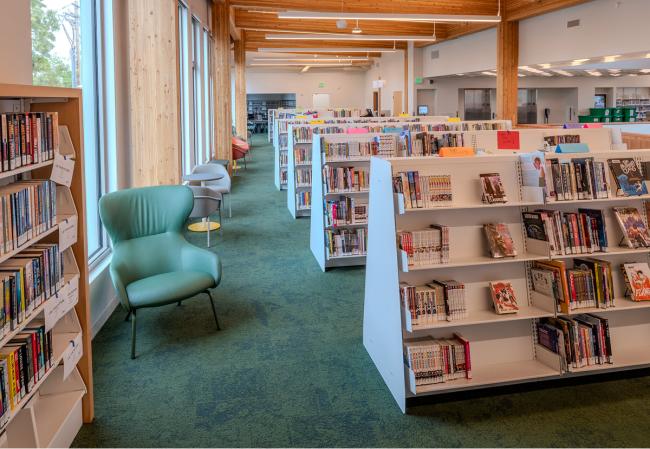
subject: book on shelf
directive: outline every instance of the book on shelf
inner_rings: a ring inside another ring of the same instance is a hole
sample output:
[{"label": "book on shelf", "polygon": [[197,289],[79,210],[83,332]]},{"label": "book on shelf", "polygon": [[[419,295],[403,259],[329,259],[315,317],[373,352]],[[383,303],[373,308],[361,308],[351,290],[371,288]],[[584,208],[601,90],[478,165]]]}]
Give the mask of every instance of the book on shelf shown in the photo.
[{"label": "book on shelf", "polygon": [[404,341],[404,353],[406,366],[413,372],[415,384],[413,387],[442,383],[459,379],[471,379],[471,358],[469,341],[456,332],[452,337],[445,339],[436,339],[429,337]]},{"label": "book on shelf", "polygon": [[301,191],[296,193],[296,199],[297,207],[299,210],[303,210],[310,209],[311,205],[311,192],[309,191]]},{"label": "book on shelf", "polygon": [[507,281],[491,281],[489,284],[494,309],[497,314],[506,314],[517,313],[519,310],[515,293],[511,283]]},{"label": "book on shelf", "polygon": [[616,159],[609,159],[608,163],[617,187],[617,196],[636,196],[649,194],[647,188],[644,182],[644,177],[635,159],[631,158],[620,158]]},{"label": "book on shelf", "polygon": [[625,296],[629,297],[632,301],[650,301],[650,268],[646,262],[639,262],[637,263],[627,263],[621,264],[621,269],[626,287]]},{"label": "book on shelf", "polygon": [[309,149],[302,147],[303,148],[298,148],[294,149],[294,159],[296,164],[310,164],[311,162],[311,152]]},{"label": "book on shelf", "polygon": [[566,369],[576,368],[613,363],[612,347],[608,320],[593,314],[580,314],[569,317],[555,317],[541,318],[537,324],[537,340],[540,345],[559,355],[562,361],[562,366]]},{"label": "book on shelf", "polygon": [[450,175],[421,175],[416,171],[399,172],[393,179],[393,191],[396,193],[402,193],[404,197],[404,205],[406,209],[441,207],[447,206],[451,204],[453,198]]},{"label": "book on shelf", "polygon": [[499,173],[488,173],[486,174],[480,174],[481,194],[482,203],[492,204],[497,203],[507,203],[507,198],[506,193],[502,183],[501,178]]},{"label": "book on shelf", "polygon": [[312,182],[312,174],[311,167],[302,167],[296,169],[295,174],[295,181],[297,186],[311,186]]},{"label": "book on shelf", "polygon": [[407,256],[408,266],[411,267],[426,265],[444,264],[449,263],[449,231],[447,226],[437,225],[430,225],[430,229],[410,231],[398,231],[398,236],[399,248],[405,252]]},{"label": "book on shelf", "polygon": [[519,155],[521,167],[521,178],[522,186],[545,188],[547,184],[547,177],[545,153],[540,151],[532,151],[534,152],[523,153]]},{"label": "book on shelf", "polygon": [[395,135],[383,134],[382,135],[373,137],[374,149],[374,153],[372,154],[382,157],[391,157],[397,155],[397,138]]},{"label": "book on shelf", "polygon": [[436,297],[440,297],[444,307],[446,321],[454,321],[464,319],[468,317],[468,311],[465,296],[465,288],[464,284],[454,280],[433,280],[426,285],[435,291]]},{"label": "book on shelf", "polygon": [[447,321],[447,312],[444,295],[436,295],[436,289],[429,286],[415,286],[402,282],[400,285],[400,299],[403,307],[409,314],[412,326],[419,326],[443,321]]},{"label": "book on shelf", "polygon": [[23,398],[30,393],[39,380],[43,378],[46,372],[53,368],[53,351],[52,330],[45,332],[45,323],[41,320],[34,320],[31,325],[13,338],[0,349],[0,371],[2,376],[0,382],[2,418],[3,424],[7,421],[9,413],[16,408]]},{"label": "book on shelf", "polygon": [[607,180],[605,162],[595,161],[593,157],[587,157],[585,158],[575,158],[565,162],[555,159],[548,160],[546,169],[550,174],[548,186],[549,190],[548,194],[551,199],[557,201],[564,201],[598,199],[604,199],[609,197],[609,186]]},{"label": "book on shelf", "polygon": [[532,286],[534,291],[553,299],[556,309],[560,313],[568,313],[574,310],[586,308],[609,308],[615,306],[615,297],[611,263],[604,260],[591,258],[581,259],[576,258],[573,262],[573,268],[569,268],[565,261],[558,260],[542,261],[533,262],[531,273]]},{"label": "book on shelf", "polygon": [[522,213],[523,221],[527,239],[535,241],[548,243],[549,255],[591,254],[590,253],[607,251],[608,246],[605,222],[602,211],[595,209],[578,209],[578,212],[562,212],[554,210],[539,210]]},{"label": "book on shelf", "polygon": [[311,127],[298,127],[294,126],[292,130],[293,130],[293,137],[295,143],[306,142],[311,142],[312,138],[312,131]]},{"label": "book on shelf", "polygon": [[326,200],[325,205],[325,224],[329,227],[334,227],[342,225],[363,224],[367,224],[368,216],[368,201],[364,198],[355,198],[342,196],[338,199]]},{"label": "book on shelf", "polygon": [[369,189],[369,170],[357,167],[324,166],[322,170],[326,193],[335,193],[340,192],[342,193],[354,191],[364,191]]},{"label": "book on shelf", "polygon": [[281,167],[286,167],[288,164],[288,153],[285,151],[281,151],[280,154],[279,160]]},{"label": "book on shelf", "polygon": [[442,148],[453,147],[464,147],[464,139],[462,133],[446,133],[444,134],[428,134],[424,141],[424,155],[428,156],[439,154]]},{"label": "book on shelf", "polygon": [[33,164],[37,164],[54,158],[54,154],[58,151],[59,142],[58,125],[58,112],[31,112],[30,113],[0,114],[0,171],[4,172]]},{"label": "book on shelf", "polygon": [[492,223],[484,225],[484,230],[486,235],[489,248],[492,257],[496,258],[513,257],[517,256],[517,251],[509,230],[507,224],[503,223]]},{"label": "book on shelf", "polygon": [[356,229],[325,229],[326,239],[326,245],[328,252],[328,258],[347,256],[358,256],[365,255],[367,251],[367,228],[358,228]]},{"label": "book on shelf", "polygon": [[[381,144],[377,142],[373,139],[372,141],[329,142],[325,140],[324,144],[322,146],[323,159],[327,162],[336,161],[358,158],[368,158],[374,155],[381,154]],[[382,136],[384,135],[375,137],[375,139],[387,137],[393,137],[391,136]]]},{"label": "book on shelf", "polygon": [[561,144],[565,144],[580,143],[580,135],[576,134],[577,135],[562,135],[544,136],[544,147],[549,149],[547,151],[554,151],[556,146]]},{"label": "book on shelf", "polygon": [[631,248],[637,248],[650,247],[650,235],[642,218],[638,210],[633,207],[614,207],[613,210],[620,228],[623,233],[623,238],[620,242]]}]

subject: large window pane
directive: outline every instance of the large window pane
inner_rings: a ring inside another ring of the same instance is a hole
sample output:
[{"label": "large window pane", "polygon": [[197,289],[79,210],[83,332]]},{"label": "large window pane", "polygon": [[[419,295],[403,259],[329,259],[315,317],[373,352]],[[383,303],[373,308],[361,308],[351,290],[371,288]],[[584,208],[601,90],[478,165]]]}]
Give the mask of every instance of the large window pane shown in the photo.
[{"label": "large window pane", "polygon": [[203,149],[204,145],[203,141],[204,137],[202,129],[203,123],[202,117],[203,113],[202,101],[203,99],[202,73],[202,54],[201,50],[202,34],[202,29],[201,24],[196,18],[192,18],[192,54],[193,58],[192,65],[193,91],[193,112],[194,134],[194,161],[196,165],[204,162]]},{"label": "large window pane", "polygon": [[189,76],[190,72],[189,65],[189,54],[188,50],[189,46],[188,25],[188,7],[183,3],[179,1],[179,47],[180,69],[180,74],[181,126],[182,164],[183,173],[186,174],[190,173],[193,166],[192,159],[192,149],[191,140],[193,135],[191,131],[190,123],[190,81]]}]

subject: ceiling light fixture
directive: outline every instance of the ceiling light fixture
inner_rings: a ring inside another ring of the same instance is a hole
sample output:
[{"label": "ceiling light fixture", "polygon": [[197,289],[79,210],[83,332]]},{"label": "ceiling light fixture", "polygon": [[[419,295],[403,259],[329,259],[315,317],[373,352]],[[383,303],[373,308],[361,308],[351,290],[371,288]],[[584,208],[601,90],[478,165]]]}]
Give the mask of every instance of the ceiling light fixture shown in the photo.
[{"label": "ceiling light fixture", "polygon": [[375,48],[371,47],[363,48],[328,47],[318,48],[303,48],[299,47],[289,48],[276,48],[269,47],[265,48],[258,48],[257,52],[266,53],[393,53],[399,50],[391,48]]},{"label": "ceiling light fixture", "polygon": [[642,69],[641,68],[640,73],[646,74],[650,73],[650,69],[646,69],[648,68],[644,69]]},{"label": "ceiling light fixture", "polygon": [[629,75],[628,73],[628,76],[633,77],[637,77],[638,75],[634,73],[630,73]]},{"label": "ceiling light fixture", "polygon": [[350,62],[367,61],[370,59],[366,57],[351,57],[329,58],[301,58],[255,58],[253,62],[312,62]]},{"label": "ceiling light fixture", "polygon": [[518,73],[518,77],[526,77],[526,75],[524,74]]},{"label": "ceiling light fixture", "polygon": [[546,63],[544,64],[539,64],[540,67],[544,69],[550,69],[551,65],[551,64]]},{"label": "ceiling light fixture", "polygon": [[362,33],[362,29],[359,26],[359,22],[357,19],[356,24],[355,28],[352,31],[352,33],[356,34],[360,34]]},{"label": "ceiling light fixture", "polygon": [[563,76],[572,77],[574,76],[574,74],[564,70],[558,69],[551,69],[553,72]]},{"label": "ceiling light fixture", "polygon": [[590,60],[588,59],[576,59],[571,62],[571,65],[574,66],[581,65]]},{"label": "ceiling light fixture", "polygon": [[304,67],[303,68],[301,71],[301,73],[303,73],[307,72],[310,68],[310,66],[308,65]]},{"label": "ceiling light fixture", "polygon": [[460,22],[495,23],[501,22],[501,15],[464,15],[408,14],[374,13],[338,12],[328,12],[306,11],[291,10],[287,11],[281,11],[277,13],[278,18],[283,19],[342,20],[356,20],[393,21],[404,22],[443,22],[447,23]]},{"label": "ceiling light fixture", "polygon": [[[252,67],[256,66],[263,67],[269,67],[278,66],[276,67],[285,66],[304,66],[304,63],[252,63],[248,65]],[[352,63],[327,63],[323,64],[310,64],[311,67],[341,67],[352,66]]]},{"label": "ceiling light fixture", "polygon": [[[432,42],[436,40],[435,37],[429,36],[403,35],[365,35],[357,34],[353,35],[349,34],[337,34],[316,33],[312,34],[266,34],[265,38],[268,40],[322,40],[327,41],[338,40],[361,41],[400,41],[423,42]],[[345,48],[338,51],[344,52]]]},{"label": "ceiling light fixture", "polygon": [[459,76],[463,76],[466,74],[462,73],[459,73],[455,75]]},{"label": "ceiling light fixture", "polygon": [[488,76],[496,76],[498,75],[494,72],[485,71],[481,72],[481,73]]},{"label": "ceiling light fixture", "polygon": [[615,60],[621,56],[622,55],[612,55],[611,56],[607,56],[602,60],[606,63],[611,62],[617,61]]},{"label": "ceiling light fixture", "polygon": [[519,69],[522,70],[532,73],[544,76],[553,76],[549,73],[532,67],[526,66],[520,66]]},{"label": "ceiling light fixture", "polygon": [[596,70],[586,70],[586,74],[587,72],[589,75],[598,77],[602,76],[602,73]]}]

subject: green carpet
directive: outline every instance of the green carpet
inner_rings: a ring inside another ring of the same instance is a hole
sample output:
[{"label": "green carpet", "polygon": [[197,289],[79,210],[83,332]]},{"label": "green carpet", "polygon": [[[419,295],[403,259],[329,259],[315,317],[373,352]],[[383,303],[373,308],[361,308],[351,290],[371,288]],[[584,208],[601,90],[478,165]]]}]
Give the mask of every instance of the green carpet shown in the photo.
[{"label": "green carpet", "polygon": [[[93,341],[96,421],[83,427],[74,444],[78,446],[139,447],[143,446],[292,447],[508,446],[647,446],[650,441],[650,378],[646,377],[491,396],[414,407],[407,416],[400,412],[362,345],[362,321],[364,274],[363,268],[336,269],[322,274],[309,249],[309,219],[292,220],[286,206],[286,193],[276,191],[273,185],[272,149],[260,135],[255,138],[254,160],[233,181],[233,217],[225,220],[222,233],[215,232],[212,250],[222,256],[223,282],[215,292],[222,331],[217,333],[207,299],[199,296],[182,304],[147,310],[138,315],[138,359],[129,359],[130,327],[119,308]],[[205,246],[205,235],[188,237],[197,245]]]}]

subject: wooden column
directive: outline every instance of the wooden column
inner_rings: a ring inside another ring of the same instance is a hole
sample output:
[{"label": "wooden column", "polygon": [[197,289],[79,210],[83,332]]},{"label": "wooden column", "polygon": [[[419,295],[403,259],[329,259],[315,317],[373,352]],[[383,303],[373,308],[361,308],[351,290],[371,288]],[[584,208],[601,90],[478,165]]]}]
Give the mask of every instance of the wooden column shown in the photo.
[{"label": "wooden column", "polygon": [[517,21],[511,21],[503,20],[497,27],[497,87],[496,91],[497,103],[497,119],[512,120],[513,127],[517,122],[518,78],[518,46],[519,30]]},{"label": "wooden column", "polygon": [[214,65],[213,69],[214,77],[214,91],[215,115],[214,119],[215,135],[214,147],[212,151],[214,158],[232,160],[232,140],[231,86],[231,76],[230,57],[231,53],[230,30],[230,15],[229,0],[220,0],[213,4],[212,13],[214,40]]},{"label": "wooden column", "polygon": [[246,139],[247,133],[247,106],[246,89],[245,68],[246,60],[245,39],[246,34],[245,30],[240,30],[240,39],[235,41],[234,46],[235,80],[235,109],[236,115],[235,119],[237,135]]},{"label": "wooden column", "polygon": [[409,64],[409,54],[408,47],[403,50],[404,58],[403,56],[404,66],[404,91],[403,104],[403,108],[402,113],[409,113],[410,108],[409,101],[409,72],[408,68]]},{"label": "wooden column", "polygon": [[134,187],[167,184],[179,184],[181,172],[180,96],[178,48],[177,49],[178,15],[177,2],[173,0],[139,0],[128,2],[129,92],[129,109],[131,142],[130,185]]}]

